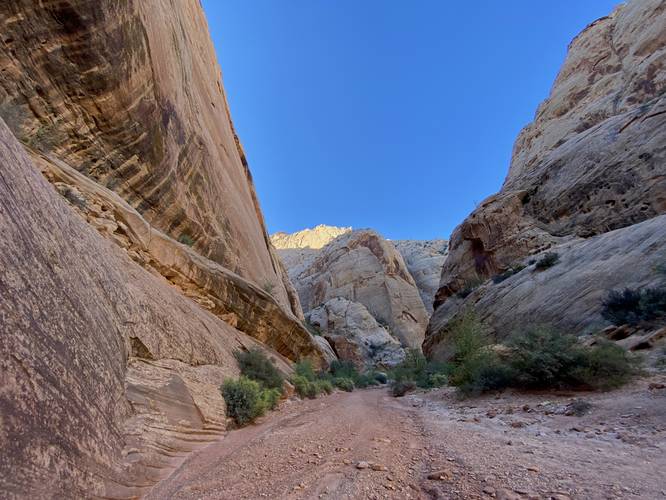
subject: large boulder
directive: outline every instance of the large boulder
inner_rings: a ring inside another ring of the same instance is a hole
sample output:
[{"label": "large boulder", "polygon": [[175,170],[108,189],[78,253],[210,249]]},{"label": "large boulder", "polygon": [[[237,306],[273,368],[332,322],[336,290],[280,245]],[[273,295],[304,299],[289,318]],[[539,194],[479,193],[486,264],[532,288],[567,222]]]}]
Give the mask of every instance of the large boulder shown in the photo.
[{"label": "large boulder", "polygon": [[386,328],[378,324],[375,319],[362,304],[338,297],[330,300],[306,314],[306,320],[329,342],[339,359],[350,360],[361,370],[377,366],[392,367],[404,360],[405,352],[398,341],[390,335]]},{"label": "large boulder", "polygon": [[[473,284],[499,274],[524,261],[528,257],[552,247],[591,249],[582,240],[646,221],[666,212],[666,70],[666,13],[660,0],[635,0],[619,6],[610,15],[591,24],[571,42],[566,60],[553,86],[549,98],[540,105],[534,121],[523,130],[516,141],[509,173],[500,192],[484,201],[452,234],[435,302],[435,312],[428,331],[427,350],[435,349],[443,322],[458,302],[456,295]],[[561,296],[563,316],[574,316],[573,297],[580,299],[580,294]],[[589,279],[585,292],[597,297],[607,281]],[[545,308],[535,309],[531,321],[554,320]],[[631,266],[639,268],[651,258],[646,255],[630,252],[635,259]],[[501,301],[497,301],[495,317],[515,313]],[[590,321],[598,315],[598,309],[592,308],[579,314]]]}]

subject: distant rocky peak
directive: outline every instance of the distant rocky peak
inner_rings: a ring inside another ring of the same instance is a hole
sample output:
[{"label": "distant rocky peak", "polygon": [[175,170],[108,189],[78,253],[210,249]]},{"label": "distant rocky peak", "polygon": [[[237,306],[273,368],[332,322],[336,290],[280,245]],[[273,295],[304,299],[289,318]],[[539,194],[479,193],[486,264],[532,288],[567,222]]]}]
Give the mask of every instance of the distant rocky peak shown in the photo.
[{"label": "distant rocky peak", "polygon": [[352,227],[344,227],[330,226],[321,224],[311,229],[307,228],[303,230],[290,234],[283,232],[274,233],[271,237],[271,241],[276,249],[301,249],[305,248],[316,249],[320,249],[336,238],[344,234],[352,231]]}]

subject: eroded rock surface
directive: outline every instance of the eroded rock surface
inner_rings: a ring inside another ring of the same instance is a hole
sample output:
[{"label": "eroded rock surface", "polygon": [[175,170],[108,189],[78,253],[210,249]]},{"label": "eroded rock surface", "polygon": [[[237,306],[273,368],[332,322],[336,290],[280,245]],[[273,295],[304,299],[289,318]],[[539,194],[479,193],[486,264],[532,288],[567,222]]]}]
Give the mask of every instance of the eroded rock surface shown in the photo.
[{"label": "eroded rock surface", "polygon": [[[159,0],[34,2],[30,0],[7,0],[0,4],[3,39],[0,48],[0,114],[17,137],[32,150],[60,160],[101,185],[115,191],[151,225],[172,238],[190,244],[200,254],[270,291],[286,309],[295,304],[269,243],[245,155],[233,127],[211,38],[200,2]],[[299,309],[290,311],[298,317]]]},{"label": "eroded rock surface", "polygon": [[[0,119],[0,273],[0,355],[2,428],[0,435],[0,489],[7,498],[86,498],[94,496],[125,498],[137,496],[163,477],[192,449],[219,436],[226,426],[223,400],[217,388],[225,377],[238,375],[232,351],[262,345],[200,307],[162,277],[153,275],[132,261],[124,250],[101,235],[74,212],[44,178]],[[275,353],[270,354],[284,371],[288,371],[287,362]]]},{"label": "eroded rock surface", "polygon": [[360,371],[373,367],[380,366],[392,367],[400,363],[405,358],[405,352],[398,340],[391,336],[385,327],[381,326],[362,304],[338,297],[330,300],[306,314],[306,320],[328,341],[338,358],[352,361]]},{"label": "eroded rock surface", "polygon": [[309,311],[337,297],[362,304],[379,323],[387,327],[392,335],[405,347],[420,347],[427,322],[428,316],[415,283],[406,266],[402,257],[392,244],[372,230],[357,230],[340,235],[320,250],[306,263],[288,270],[297,290],[304,310]]},{"label": "eroded rock surface", "polygon": [[[435,349],[443,322],[457,306],[456,293],[502,272],[551,247],[562,248],[562,253],[591,251],[608,240],[596,240],[592,237],[650,220],[666,212],[666,11],[661,0],[635,0],[619,6],[610,15],[591,24],[570,43],[568,55],[548,98],[539,107],[534,121],[521,132],[515,144],[510,170],[501,191],[483,202],[452,234],[435,303],[435,308],[426,343],[429,350]],[[570,275],[575,283],[586,286],[572,295],[562,293],[570,288],[563,282],[541,284],[551,290],[535,292],[543,295],[544,307],[533,309],[534,299],[527,300],[527,308],[535,314],[520,320],[589,324],[598,318],[598,306],[581,311],[574,303],[573,296],[590,306],[602,293],[603,287],[621,283],[604,278],[615,270],[599,261],[593,270],[580,268],[581,276]],[[655,247],[644,248],[645,254],[636,253],[632,248],[615,245],[615,251],[632,255],[635,260],[623,263],[640,270],[652,257]],[[517,312],[510,306],[516,302],[493,295],[498,301],[495,306],[495,330]],[[564,316],[558,320],[550,312],[550,303],[560,297],[559,312]],[[616,234],[629,244],[633,232]],[[657,218],[651,227],[657,232],[664,219]],[[595,254],[577,259],[595,261]]]},{"label": "eroded rock surface", "polygon": [[434,297],[438,289],[442,268],[448,252],[448,245],[446,240],[396,240],[392,242],[396,248],[401,254],[410,273],[414,279],[424,304],[428,313],[432,315],[433,307]]}]

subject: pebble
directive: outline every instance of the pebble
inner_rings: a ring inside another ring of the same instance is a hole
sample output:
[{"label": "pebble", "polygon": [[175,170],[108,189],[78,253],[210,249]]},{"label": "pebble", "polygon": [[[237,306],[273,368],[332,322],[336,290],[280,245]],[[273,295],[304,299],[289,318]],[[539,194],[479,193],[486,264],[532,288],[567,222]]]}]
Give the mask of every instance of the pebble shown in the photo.
[{"label": "pebble", "polygon": [[367,461],[360,461],[356,464],[356,468],[360,470],[367,469],[371,466],[370,465]]},{"label": "pebble", "polygon": [[428,474],[427,478],[431,480],[450,481],[453,479],[453,474],[448,470],[445,469],[441,470],[435,471]]}]

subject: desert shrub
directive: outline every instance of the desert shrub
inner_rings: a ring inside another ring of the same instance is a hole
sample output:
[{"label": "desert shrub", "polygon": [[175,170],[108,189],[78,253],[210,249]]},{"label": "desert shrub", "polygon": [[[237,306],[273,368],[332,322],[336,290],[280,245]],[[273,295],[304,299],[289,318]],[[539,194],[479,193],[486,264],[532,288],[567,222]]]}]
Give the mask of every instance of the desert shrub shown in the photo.
[{"label": "desert shrub", "polygon": [[281,390],[283,386],[283,377],[274,365],[260,349],[255,348],[248,351],[237,351],[234,353],[236,358],[242,375],[259,382],[267,388],[277,389]]},{"label": "desert shrub", "polygon": [[403,397],[406,393],[415,389],[417,385],[413,381],[409,380],[394,380],[391,385],[391,394],[395,397]]},{"label": "desert shrub", "polygon": [[504,272],[493,277],[492,279],[493,283],[498,284],[504,281],[515,274],[525,269],[525,265],[520,264],[513,266]]},{"label": "desert shrub", "polygon": [[429,362],[420,351],[415,349],[409,349],[406,354],[405,359],[402,363],[391,370],[391,377],[394,382],[412,382],[415,386],[426,389],[447,385],[450,368],[449,364],[430,361]]},{"label": "desert shrub", "polygon": [[662,318],[666,318],[666,289],[662,288],[650,288],[641,290],[626,288],[621,291],[610,291],[607,296],[602,305],[602,317],[607,320],[616,325],[628,324],[635,325],[642,321],[648,322]]},{"label": "desert shrub", "polygon": [[378,383],[383,385],[388,383],[388,377],[386,373],[382,372],[374,372],[373,376]]},{"label": "desert shrub", "polygon": [[552,252],[548,252],[542,257],[536,261],[535,268],[537,270],[544,270],[554,266],[554,265],[558,263],[559,259],[559,254]]},{"label": "desert shrub", "polygon": [[296,393],[302,398],[305,399],[305,398],[312,399],[316,398],[319,393],[316,381],[312,380],[300,375],[294,375],[291,380],[295,388]]},{"label": "desert shrub", "polygon": [[334,391],[334,387],[331,381],[323,379],[321,379],[316,381],[313,383],[317,386],[316,387],[317,394],[326,393],[326,394],[330,394]]},{"label": "desert shrub", "polygon": [[332,379],[332,383],[338,388],[344,391],[348,392],[352,392],[354,389],[354,383],[351,378],[343,377],[337,377]]},{"label": "desert shrub", "polygon": [[573,375],[573,370],[583,362],[584,354],[575,337],[571,335],[562,334],[547,326],[536,326],[514,336],[509,340],[509,345],[512,349],[510,360],[512,366],[516,372],[516,384],[529,388],[550,388],[570,385],[574,382]]},{"label": "desert shrub", "polygon": [[483,349],[460,360],[457,363],[450,379],[451,385],[456,386],[458,394],[465,397],[480,394],[487,391],[503,389],[511,385],[514,379],[514,373],[511,367],[505,363],[493,352],[487,349]]},{"label": "desert shrub", "polygon": [[179,236],[178,241],[179,242],[186,245],[190,247],[194,245],[195,241],[190,235],[184,233]]},{"label": "desert shrub", "polygon": [[456,295],[460,298],[465,298],[470,295],[473,291],[483,284],[484,280],[477,276],[468,280],[464,283],[462,288]]},{"label": "desert shrub", "polygon": [[275,395],[276,391],[269,389],[263,389],[259,383],[246,377],[242,376],[238,379],[227,379],[221,387],[221,391],[226,403],[226,412],[228,416],[234,419],[238,426],[242,426],[252,422],[258,417],[264,414],[268,408],[276,405],[279,394]]},{"label": "desert shrub", "polygon": [[305,360],[301,360],[295,364],[294,369],[296,375],[305,378],[306,380],[313,381],[316,379],[316,374],[313,367],[312,361],[308,359],[303,359]]},{"label": "desert shrub", "polygon": [[267,409],[274,410],[277,406],[281,396],[282,396],[282,390],[275,388],[271,388],[269,389],[264,389],[262,392],[262,398]]},{"label": "desert shrub", "polygon": [[356,388],[365,388],[369,386],[374,386],[379,384],[372,373],[373,372],[367,372],[362,374],[358,374],[355,378],[351,378]]},{"label": "desert shrub", "polygon": [[631,379],[637,371],[639,360],[624,349],[610,342],[606,341],[588,349],[583,349],[584,354],[581,363],[574,371],[574,377],[577,384],[589,386],[596,389],[605,390],[619,387]]},{"label": "desert shrub", "polygon": [[346,360],[335,360],[331,362],[329,370],[333,377],[342,378],[349,378],[353,380],[358,377],[359,373],[352,361]]}]

